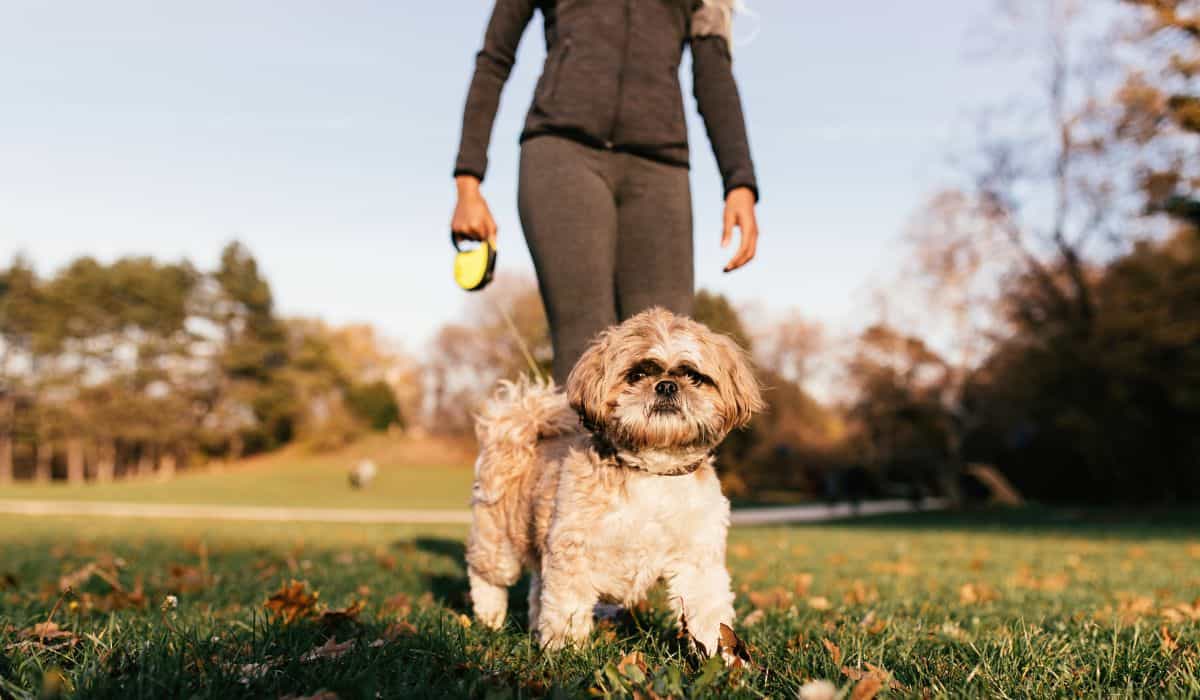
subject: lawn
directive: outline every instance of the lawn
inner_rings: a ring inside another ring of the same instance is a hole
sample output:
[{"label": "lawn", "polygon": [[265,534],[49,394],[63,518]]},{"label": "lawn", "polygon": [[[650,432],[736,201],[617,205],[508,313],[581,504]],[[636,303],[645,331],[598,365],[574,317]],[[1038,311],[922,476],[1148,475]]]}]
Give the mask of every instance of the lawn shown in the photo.
[{"label": "lawn", "polygon": [[460,528],[261,525],[0,518],[0,696],[74,695],[86,697],[304,697],[325,691],[341,698],[478,696],[715,695],[794,698],[805,681],[827,679],[848,693],[880,689],[881,696],[1200,696],[1200,519],[1187,513],[1135,521],[1120,515],[1031,511],[971,516],[927,514],[841,524],[733,530],[728,555],[738,593],[739,633],[750,648],[752,666],[729,670],[693,657],[672,628],[661,593],[646,606],[603,623],[589,647],[555,656],[541,655],[524,629],[524,603],[518,596],[509,629],[494,634],[469,623]]},{"label": "lawn", "polygon": [[[57,483],[44,485],[21,483],[0,490],[0,499],[107,501],[163,504],[361,508],[467,509],[472,479],[472,455],[465,446],[431,440],[394,439],[377,435],[332,453],[314,453],[299,446],[226,466],[215,464],[181,473],[172,480],[135,479],[110,483],[73,486]],[[368,490],[351,489],[347,480],[350,467],[366,457],[375,461],[380,473]]]}]

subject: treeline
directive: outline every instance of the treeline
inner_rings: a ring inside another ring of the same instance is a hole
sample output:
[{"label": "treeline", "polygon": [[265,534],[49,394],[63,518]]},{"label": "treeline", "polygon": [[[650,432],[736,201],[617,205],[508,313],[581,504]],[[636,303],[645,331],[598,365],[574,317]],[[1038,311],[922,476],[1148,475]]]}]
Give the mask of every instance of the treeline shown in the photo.
[{"label": "treeline", "polygon": [[[914,292],[919,310],[908,323],[889,318],[863,335],[850,375],[856,390],[850,413],[860,424],[869,461],[885,472],[936,470],[953,476],[971,461],[997,465],[1026,495],[1045,500],[1084,503],[1200,501],[1200,157],[1200,19],[1195,2],[1184,0],[1131,0],[1106,4],[1040,0],[1013,4],[996,19],[1008,49],[1018,48],[1036,78],[1018,98],[1017,116],[1010,105],[984,114],[974,148],[957,158],[966,171],[958,184],[935,196],[915,220],[908,239],[911,263],[898,287]],[[1115,28],[1102,22],[1116,7],[1121,13]]]},{"label": "treeline", "polygon": [[224,249],[217,269],[203,272],[187,262],[164,263],[148,258],[124,258],[107,265],[85,256],[45,279],[20,257],[0,273],[0,482],[20,478],[77,482],[149,475],[169,476],[180,468],[211,459],[233,459],[305,438],[320,446],[345,442],[362,431],[403,424],[399,401],[407,381],[399,364],[368,327],[330,328],[317,321],[280,319],[268,284],[250,252],[236,243]]}]

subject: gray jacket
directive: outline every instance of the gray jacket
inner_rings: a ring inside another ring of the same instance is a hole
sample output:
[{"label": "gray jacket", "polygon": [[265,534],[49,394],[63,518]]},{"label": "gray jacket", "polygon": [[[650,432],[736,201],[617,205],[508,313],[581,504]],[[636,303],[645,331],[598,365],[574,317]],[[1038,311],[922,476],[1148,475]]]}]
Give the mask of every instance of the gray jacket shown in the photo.
[{"label": "gray jacket", "polygon": [[692,47],[695,96],[722,175],[725,192],[744,185],[758,193],[738,90],[732,73],[727,2],[695,0],[496,0],[469,90],[455,175],[471,174],[482,180],[487,166],[487,151],[501,91],[513,67],[519,41],[535,10],[543,12],[547,57],[520,140],[547,134],[558,134],[600,148],[626,152],[685,167],[689,160],[686,122],[678,74],[684,46]]}]

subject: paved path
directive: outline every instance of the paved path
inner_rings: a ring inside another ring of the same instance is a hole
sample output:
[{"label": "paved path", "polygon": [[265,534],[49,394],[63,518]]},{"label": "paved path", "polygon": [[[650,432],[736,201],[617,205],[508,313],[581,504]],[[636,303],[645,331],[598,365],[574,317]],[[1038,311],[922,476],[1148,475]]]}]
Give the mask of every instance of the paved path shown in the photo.
[{"label": "paved path", "polygon": [[[465,510],[353,509],[121,503],[116,502],[0,500],[0,514],[34,516],[64,516],[243,521],[403,524],[466,524],[470,522],[470,512]],[[854,510],[848,505],[829,506],[818,504],[787,507],[753,508],[734,510],[732,518],[734,525],[758,525],[824,521],[867,515],[907,512],[912,510],[911,503],[903,500],[866,502]],[[946,508],[943,501],[927,500],[922,509],[931,510]]]}]

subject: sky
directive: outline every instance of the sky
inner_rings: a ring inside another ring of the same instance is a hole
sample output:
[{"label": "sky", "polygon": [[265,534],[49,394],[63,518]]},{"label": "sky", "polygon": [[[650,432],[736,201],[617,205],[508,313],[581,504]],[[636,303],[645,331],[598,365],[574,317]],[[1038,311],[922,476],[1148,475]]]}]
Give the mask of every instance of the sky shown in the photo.
[{"label": "sky", "polygon": [[[453,168],[466,89],[492,3],[481,0],[205,0],[5,0],[0,3],[0,262],[22,252],[46,275],[84,253],[106,260],[137,253],[213,267],[225,242],[236,239],[248,245],[269,277],[282,312],[338,322],[371,322],[411,351],[421,351],[439,325],[460,315],[467,295],[452,282],[448,224],[454,203]],[[972,57],[993,0],[924,0],[829,3],[806,0],[748,0],[751,12],[736,23],[735,73],[741,89],[761,191],[759,259],[731,275],[721,271],[731,252],[720,250],[721,182],[690,93],[688,66],[683,69],[693,160],[697,285],[777,314],[792,310],[836,328],[851,328],[871,316],[871,288],[899,274],[898,240],[922,201],[947,181],[948,153],[971,113],[997,86],[1021,80],[1011,69]],[[500,225],[500,273],[533,276],[516,213],[517,139],[545,53],[539,18],[528,28],[496,122],[484,192]]]}]

